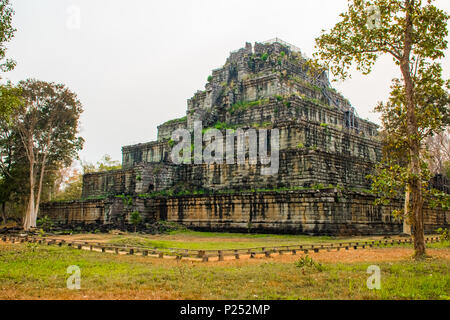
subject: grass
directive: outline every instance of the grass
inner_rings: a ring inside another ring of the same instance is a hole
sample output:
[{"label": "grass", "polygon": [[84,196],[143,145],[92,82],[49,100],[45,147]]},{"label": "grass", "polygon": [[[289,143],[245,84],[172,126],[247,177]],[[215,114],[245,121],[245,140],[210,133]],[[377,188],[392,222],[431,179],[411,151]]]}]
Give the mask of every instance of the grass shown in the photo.
[{"label": "grass", "polygon": [[[101,240],[113,245],[118,245],[139,246],[166,249],[170,248],[179,249],[204,250],[225,250],[267,247],[272,247],[294,245],[298,245],[353,242],[360,242],[383,239],[380,237],[342,237],[320,236],[296,235],[259,234],[243,233],[198,232],[185,229],[180,229],[178,230],[170,231],[163,235],[142,235],[129,233],[125,235],[89,235],[77,236],[77,240]],[[440,249],[450,248],[450,242],[442,243],[429,243],[426,247]],[[397,247],[412,248],[411,244],[395,244],[388,247]]]},{"label": "grass", "polygon": [[[411,260],[377,262],[382,271],[381,290],[370,290],[366,288],[367,267],[373,263],[368,262],[346,263],[321,263],[322,268],[300,268],[298,263],[273,259],[202,264],[202,263],[168,261],[134,256],[120,256],[72,249],[65,247],[48,246],[32,244],[0,244],[0,299],[34,299],[43,298],[60,299],[133,298],[144,299],[305,299],[450,299],[450,260],[442,258],[435,258],[418,263]],[[75,264],[81,268],[82,288],[79,292],[66,289],[67,267]]]},{"label": "grass", "polygon": [[346,240],[351,241],[366,240],[369,238],[335,238],[327,236],[288,235],[258,234],[230,233],[208,232],[199,232],[187,230],[170,231],[167,235],[157,236],[131,235],[114,237],[108,240],[108,243],[117,245],[142,246],[158,248],[173,248],[199,250],[212,250],[241,249],[259,247],[271,247],[293,245],[319,243],[334,243]]}]

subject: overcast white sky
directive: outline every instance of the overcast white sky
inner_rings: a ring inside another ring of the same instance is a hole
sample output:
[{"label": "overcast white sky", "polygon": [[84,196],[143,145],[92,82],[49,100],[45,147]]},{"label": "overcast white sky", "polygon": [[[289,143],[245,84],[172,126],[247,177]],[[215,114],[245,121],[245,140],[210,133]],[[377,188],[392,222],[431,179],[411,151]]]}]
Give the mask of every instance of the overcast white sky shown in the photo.
[{"label": "overcast white sky", "polygon": [[[198,90],[202,90],[211,71],[223,65],[230,52],[244,46],[245,42],[259,42],[278,37],[301,48],[310,57],[314,47],[314,40],[322,30],[331,28],[338,20],[338,14],[346,9],[347,0],[167,0],[161,1],[137,0],[10,0],[16,12],[14,24],[18,31],[9,48],[8,55],[17,61],[17,68],[5,76],[14,82],[28,78],[33,78],[65,84],[78,95],[84,106],[81,134],[86,140],[85,148],[80,155],[82,159],[96,163],[105,153],[116,159],[121,159],[121,146],[156,140],[157,125],[168,120],[184,116],[187,107],[185,102]],[[398,74],[390,58],[381,59],[371,76],[362,76],[355,73],[352,80],[334,85],[352,102],[361,117],[379,123],[378,116],[371,112],[376,104],[388,96],[390,80]],[[450,0],[437,0],[436,5],[450,13]],[[74,7],[80,10],[80,28],[76,28],[76,21],[71,18],[75,12]],[[447,79],[450,74],[450,64],[447,58],[444,62],[444,75]]]}]

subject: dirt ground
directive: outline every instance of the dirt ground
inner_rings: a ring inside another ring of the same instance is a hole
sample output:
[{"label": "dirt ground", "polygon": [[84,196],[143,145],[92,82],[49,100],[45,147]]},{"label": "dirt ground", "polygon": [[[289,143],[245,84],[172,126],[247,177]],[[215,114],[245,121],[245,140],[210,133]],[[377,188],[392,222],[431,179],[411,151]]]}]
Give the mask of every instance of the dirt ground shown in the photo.
[{"label": "dirt ground", "polygon": [[[331,251],[330,252],[324,251],[318,253],[314,253],[307,254],[316,261],[323,263],[348,263],[371,262],[394,262],[398,261],[411,260],[414,253],[414,250],[410,248],[384,248],[380,249],[367,249]],[[287,253],[282,254],[284,255],[274,254],[269,258],[258,256],[254,259],[250,259],[249,256],[243,256],[238,260],[229,258],[223,262],[213,261],[208,263],[212,265],[218,264],[222,265],[226,264],[229,265],[247,263],[264,263],[268,261],[287,263],[291,263],[296,261],[301,257],[306,255],[303,253],[298,253],[294,255]],[[448,260],[450,261],[450,250],[442,249],[430,249],[426,252],[430,258],[438,258]]]},{"label": "dirt ground", "polygon": [[[391,262],[411,260],[414,253],[413,248],[401,248],[396,247],[392,248],[353,249],[347,250],[342,249],[339,251],[335,250],[329,251],[322,250],[317,253],[311,251],[308,255],[316,261],[323,263],[348,263],[371,262]],[[183,263],[195,264],[199,263],[214,266],[235,265],[254,264],[265,263],[269,261],[284,263],[291,263],[306,255],[304,252],[298,252],[294,256],[290,251],[282,254],[274,253],[268,258],[261,254],[259,254],[252,258],[248,255],[241,255],[239,259],[235,259],[234,256],[225,256],[225,261],[217,261],[216,257],[210,258],[210,262],[201,262],[198,260],[194,261],[187,259],[182,260]],[[433,249],[427,249],[427,254],[430,259],[436,258],[450,260],[450,249]],[[160,259],[152,257],[144,257],[140,255],[134,255],[133,258],[142,262],[150,260],[152,263],[160,261],[162,264],[181,263],[175,260],[174,256],[167,259]],[[113,257],[120,257],[110,252],[104,253]],[[0,246],[6,244],[0,241]],[[124,258],[132,256],[125,255]]]}]

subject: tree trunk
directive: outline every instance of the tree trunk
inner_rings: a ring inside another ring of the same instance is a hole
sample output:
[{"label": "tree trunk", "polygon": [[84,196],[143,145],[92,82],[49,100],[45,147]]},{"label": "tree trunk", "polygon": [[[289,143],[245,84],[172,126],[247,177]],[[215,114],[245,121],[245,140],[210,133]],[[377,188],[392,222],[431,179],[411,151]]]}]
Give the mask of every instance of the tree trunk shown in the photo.
[{"label": "tree trunk", "polygon": [[35,207],[35,214],[37,218],[37,216],[39,211],[39,207],[42,189],[43,182],[45,170],[46,155],[45,154],[43,162],[41,166],[41,169],[39,183],[37,193],[37,197]]},{"label": "tree trunk", "polygon": [[411,76],[410,61],[413,39],[412,40],[413,26],[411,12],[413,8],[412,0],[405,0],[406,14],[406,24],[404,49],[404,53],[400,65],[401,70],[405,86],[405,92],[407,115],[407,130],[409,146],[409,158],[410,177],[407,188],[410,192],[411,200],[411,213],[412,231],[414,239],[415,259],[422,259],[426,254],[424,239],[423,204],[420,158],[420,144],[418,127],[416,113],[416,108],[414,96],[414,84]]},{"label": "tree trunk", "polygon": [[408,185],[406,188],[405,197],[404,209],[403,226],[403,233],[409,235],[411,235],[411,224],[410,205],[410,193]]},{"label": "tree trunk", "polygon": [[34,195],[35,187],[34,166],[34,163],[30,163],[30,174],[29,172],[30,180],[30,192],[29,199],[25,216],[24,226],[24,230],[26,231],[30,230],[30,228],[36,227],[35,206],[35,199]]},{"label": "tree trunk", "polygon": [[3,224],[5,224],[6,226],[7,222],[6,209],[6,202],[2,202],[2,216]]}]

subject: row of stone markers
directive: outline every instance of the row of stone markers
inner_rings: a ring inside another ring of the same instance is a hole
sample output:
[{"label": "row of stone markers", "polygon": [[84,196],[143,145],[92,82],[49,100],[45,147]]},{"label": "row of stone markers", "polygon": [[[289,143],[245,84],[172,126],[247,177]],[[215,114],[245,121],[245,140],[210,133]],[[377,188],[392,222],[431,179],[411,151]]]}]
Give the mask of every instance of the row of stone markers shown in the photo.
[{"label": "row of stone markers", "polygon": [[[0,238],[3,242],[18,243],[33,243],[45,245],[56,245],[61,247],[65,245],[73,248],[106,253],[137,255],[160,258],[170,258],[179,260],[186,259],[207,262],[211,259],[218,261],[224,261],[226,257],[231,257],[238,260],[242,257],[256,258],[256,256],[260,256],[268,258],[275,254],[281,255],[288,254],[296,255],[298,253],[317,253],[321,251],[328,251],[353,250],[378,247],[378,248],[406,244],[412,244],[412,239],[389,239],[360,242],[347,242],[331,244],[319,244],[297,245],[270,247],[262,247],[243,249],[215,250],[194,250],[174,248],[163,249],[159,248],[152,248],[140,246],[126,246],[110,245],[103,243],[86,242],[76,241],[68,241],[57,239],[29,236],[9,235],[4,235]],[[440,237],[428,237],[424,239],[426,243],[440,242]]]}]

